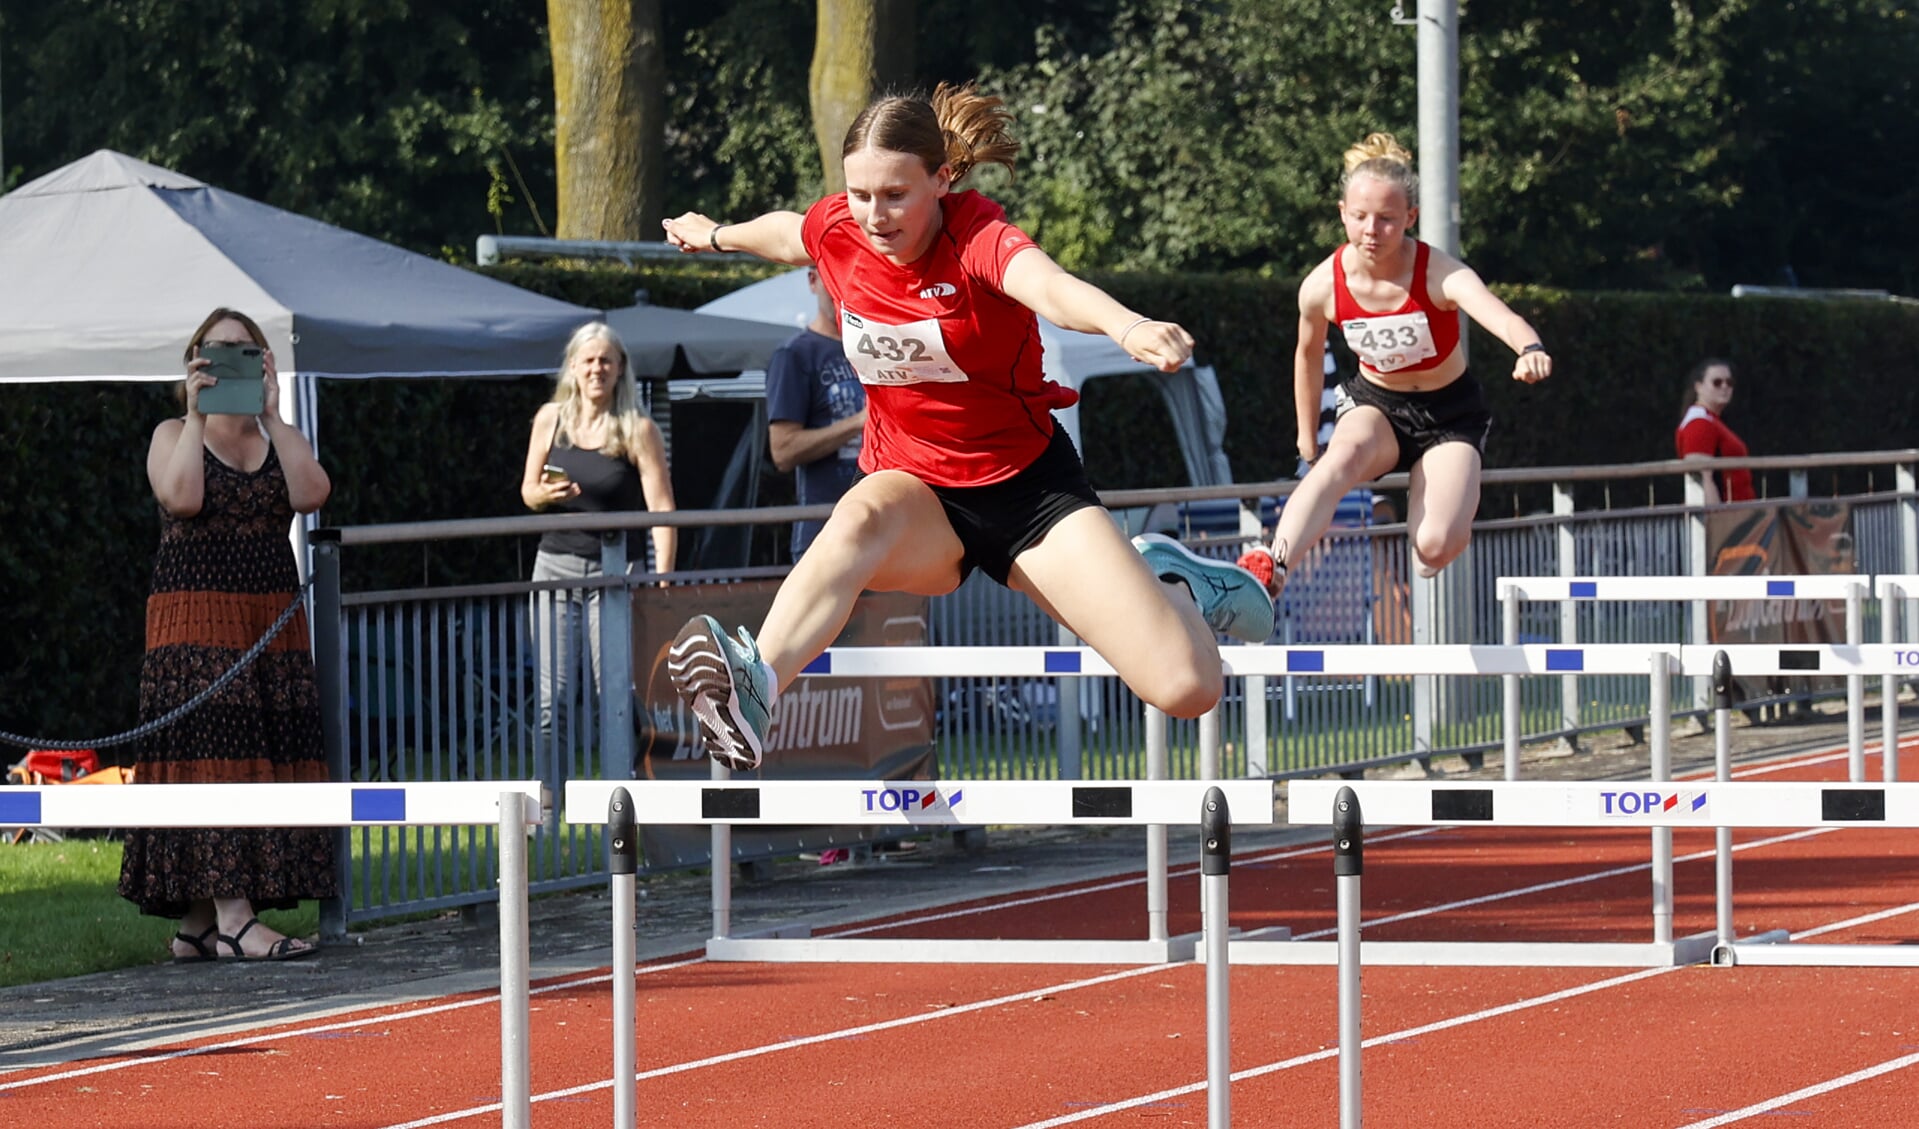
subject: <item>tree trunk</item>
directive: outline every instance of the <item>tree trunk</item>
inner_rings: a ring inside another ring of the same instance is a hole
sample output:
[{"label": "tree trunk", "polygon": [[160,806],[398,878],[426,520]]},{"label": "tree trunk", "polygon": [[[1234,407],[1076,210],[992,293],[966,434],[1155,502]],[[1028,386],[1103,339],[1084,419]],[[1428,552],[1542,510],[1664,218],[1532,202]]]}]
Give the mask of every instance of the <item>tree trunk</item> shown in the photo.
[{"label": "tree trunk", "polygon": [[809,85],[816,138],[820,148],[826,190],[829,194],[845,190],[841,153],[847,128],[868,104],[883,93],[904,93],[914,71],[915,12],[912,0],[819,0],[815,47]]},{"label": "tree trunk", "polygon": [[663,217],[664,85],[663,23],[660,0],[547,0],[555,88],[557,235],[564,239],[631,240],[660,238],[658,222]]}]

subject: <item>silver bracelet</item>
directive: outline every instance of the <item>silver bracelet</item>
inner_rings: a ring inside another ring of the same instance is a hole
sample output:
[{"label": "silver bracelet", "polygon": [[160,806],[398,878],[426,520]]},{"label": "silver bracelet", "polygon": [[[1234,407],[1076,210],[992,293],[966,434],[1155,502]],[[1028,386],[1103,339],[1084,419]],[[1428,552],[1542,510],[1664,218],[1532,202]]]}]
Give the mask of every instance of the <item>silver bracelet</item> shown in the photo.
[{"label": "silver bracelet", "polygon": [[1123,349],[1125,341],[1132,331],[1141,325],[1156,320],[1149,317],[1142,316],[1128,325],[1116,339],[1116,341]]}]

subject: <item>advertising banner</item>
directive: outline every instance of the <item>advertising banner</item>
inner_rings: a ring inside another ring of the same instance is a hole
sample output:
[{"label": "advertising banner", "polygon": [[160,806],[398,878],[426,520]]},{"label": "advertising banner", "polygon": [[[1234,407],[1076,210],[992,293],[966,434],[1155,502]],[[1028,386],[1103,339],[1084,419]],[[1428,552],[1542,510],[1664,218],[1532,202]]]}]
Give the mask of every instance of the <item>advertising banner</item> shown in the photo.
[{"label": "advertising banner", "polygon": [[[1708,514],[1707,537],[1713,575],[1805,575],[1855,572],[1853,539],[1848,529],[1851,509],[1844,503],[1815,501],[1777,508]],[[1716,643],[1838,643],[1844,641],[1844,603],[1839,601],[1775,600],[1771,601],[1720,601],[1710,604],[1709,640]],[[1786,692],[1788,679],[1738,679],[1741,699]],[[1805,685],[1819,685],[1819,680],[1805,679]]]},{"label": "advertising banner", "polygon": [[[933,693],[930,679],[801,677],[776,700],[760,779],[835,779],[924,780],[933,778]],[[757,628],[769,608],[779,581],[768,579],[636,590],[633,607],[635,689],[643,723],[636,749],[636,772],[642,780],[707,780],[712,770],[700,744],[694,719],[676,694],[666,673],[667,654],[673,639],[692,615],[709,614],[730,632],[742,624]],[[863,593],[836,646],[926,645],[928,598],[894,593]],[[799,827],[785,829],[756,827],[733,830],[733,848],[738,857],[753,858],[820,847],[831,837],[836,846],[871,836],[855,828]],[[709,861],[710,833],[706,827],[645,827],[641,835],[648,862],[655,865],[701,865]]]}]

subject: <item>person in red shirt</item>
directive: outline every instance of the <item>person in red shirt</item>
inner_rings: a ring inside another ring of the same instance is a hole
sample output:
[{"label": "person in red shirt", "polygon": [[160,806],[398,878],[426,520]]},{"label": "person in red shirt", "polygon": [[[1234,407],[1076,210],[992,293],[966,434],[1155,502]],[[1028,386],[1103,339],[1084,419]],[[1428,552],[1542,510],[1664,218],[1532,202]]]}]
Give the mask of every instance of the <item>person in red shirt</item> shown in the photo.
[{"label": "person in red shirt", "polygon": [[[1748,448],[1721,418],[1733,395],[1734,377],[1730,362],[1719,358],[1709,358],[1696,364],[1689,375],[1686,405],[1675,436],[1677,454],[1680,459],[1743,457],[1749,454]],[[1753,500],[1755,496],[1750,469],[1742,468],[1715,471],[1705,478],[1706,502],[1712,504]]]},{"label": "person in red shirt", "polygon": [[1224,686],[1215,630],[1262,642],[1272,631],[1272,604],[1257,579],[1228,562],[1205,560],[1162,536],[1127,542],[1088,484],[1074,446],[1050,413],[1075,402],[1078,394],[1044,378],[1036,313],[1067,329],[1107,334],[1136,359],[1170,373],[1189,361],[1194,341],[1180,325],[1141,315],[1058,266],[988,198],[956,188],[971,169],[986,164],[1012,165],[1017,149],[1001,99],[942,84],[930,97],[886,97],[865,108],[846,133],[842,156],[847,189],[818,201],[803,215],[785,210],[726,225],[692,212],[664,222],[667,240],[687,252],[745,251],[776,262],[814,267],[840,312],[842,349],[866,390],[868,410],[856,481],[782,585],[759,632],[729,637],[711,616],[695,616],[679,634],[668,657],[669,676],[696,718],[709,755],[735,769],[758,767],[775,698],[840,633],[861,590],[949,594],[974,567],[1029,597],[1103,656],[1140,698],[1174,716],[1194,718],[1216,704]]},{"label": "person in red shirt", "polygon": [[[1355,486],[1393,471],[1410,471],[1408,534],[1419,574],[1433,577],[1464,550],[1470,538],[1490,413],[1460,345],[1460,310],[1495,334],[1517,354],[1512,378],[1532,384],[1550,377],[1553,362],[1533,328],[1492,293],[1471,267],[1407,234],[1418,218],[1418,182],[1408,153],[1388,134],[1374,133],[1346,152],[1339,210],[1348,242],[1313,270],[1301,284],[1294,378],[1298,451],[1312,467],[1282,509],[1271,549],[1255,546],[1239,562],[1264,578],[1276,597],[1290,567],[1297,565],[1325,532],[1341,498]],[[1336,427],[1323,453],[1317,447],[1326,333],[1335,322],[1359,361],[1359,373],[1338,388]]]}]

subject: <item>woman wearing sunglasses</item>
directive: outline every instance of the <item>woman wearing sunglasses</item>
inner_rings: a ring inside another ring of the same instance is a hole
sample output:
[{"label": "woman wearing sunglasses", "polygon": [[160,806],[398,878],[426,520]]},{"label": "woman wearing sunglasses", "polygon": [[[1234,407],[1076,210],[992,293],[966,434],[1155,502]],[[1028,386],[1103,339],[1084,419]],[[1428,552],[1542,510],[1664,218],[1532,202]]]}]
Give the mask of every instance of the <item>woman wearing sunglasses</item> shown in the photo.
[{"label": "woman wearing sunglasses", "polygon": [[[1723,421],[1722,417],[1733,396],[1734,378],[1731,363],[1721,358],[1708,358],[1695,365],[1688,377],[1688,393],[1683,413],[1675,435],[1677,454],[1680,459],[1742,457],[1749,455],[1748,447]],[[1706,500],[1708,504],[1747,501],[1755,497],[1750,469],[1742,468],[1715,470],[1706,480]]]}]

